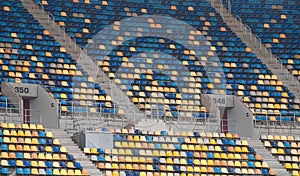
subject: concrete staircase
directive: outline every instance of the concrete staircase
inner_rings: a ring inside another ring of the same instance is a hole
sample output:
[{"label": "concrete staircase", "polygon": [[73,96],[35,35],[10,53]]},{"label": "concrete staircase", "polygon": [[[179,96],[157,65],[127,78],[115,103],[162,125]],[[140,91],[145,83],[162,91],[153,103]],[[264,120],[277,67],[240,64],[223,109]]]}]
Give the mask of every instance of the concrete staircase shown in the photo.
[{"label": "concrete staircase", "polygon": [[300,97],[300,87],[299,80],[292,75],[286,66],[282,65],[280,58],[274,56],[266,46],[262,44],[260,40],[257,36],[252,33],[251,28],[243,24],[241,20],[239,20],[230,13],[228,11],[221,3],[220,0],[208,0],[216,10],[221,15],[223,19],[231,29],[251,50],[251,51],[257,55],[261,60],[277,77],[291,92],[293,92],[296,97],[295,101],[299,103]]},{"label": "concrete staircase", "polygon": [[256,139],[252,138],[243,138],[248,141],[249,145],[254,148],[254,149],[257,153],[258,154],[263,158],[263,161],[267,162],[270,168],[271,169],[275,171],[278,176],[286,176],[291,175],[279,162],[264,146],[263,148],[263,144],[257,137]]},{"label": "concrete staircase", "polygon": [[82,66],[83,70],[87,72],[87,74],[95,80],[101,87],[111,98],[114,103],[116,103],[118,109],[123,110],[127,120],[127,124],[135,124],[135,122],[143,118],[144,118],[144,114],[137,108],[137,106],[132,103],[128,97],[114,81],[109,78],[107,74],[105,74],[103,70],[99,69],[97,61],[93,60],[87,55],[87,51],[83,48],[79,47],[73,39],[71,39],[70,35],[63,30],[59,25],[50,18],[48,13],[46,12],[32,0],[27,0],[23,2],[24,7],[28,9],[29,13],[31,13],[38,22],[43,25],[45,29],[49,31],[50,35],[54,37],[56,41],[60,42],[61,46],[65,48],[68,53],[71,54],[72,58],[76,60],[78,64]]},{"label": "concrete staircase", "polygon": [[90,175],[91,176],[100,176],[104,175],[98,168],[97,170],[97,166],[93,164],[87,156],[79,149],[78,145],[77,145],[72,141],[71,136],[70,136],[65,132],[61,130],[57,129],[46,129],[47,132],[52,132],[54,138],[59,139],[60,142],[62,146],[66,147],[67,150],[69,154],[72,154],[76,160],[76,161],[80,162],[80,163],[83,168],[83,169],[87,170]]}]

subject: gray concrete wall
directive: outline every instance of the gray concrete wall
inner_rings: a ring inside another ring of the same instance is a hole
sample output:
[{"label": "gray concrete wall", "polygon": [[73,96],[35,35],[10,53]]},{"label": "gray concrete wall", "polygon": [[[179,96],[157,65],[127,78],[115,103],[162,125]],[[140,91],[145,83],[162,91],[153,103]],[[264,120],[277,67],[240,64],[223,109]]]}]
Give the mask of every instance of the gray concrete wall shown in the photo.
[{"label": "gray concrete wall", "polygon": [[31,84],[15,83],[10,83],[12,82],[9,83],[20,96],[24,98],[36,98],[38,96],[37,92],[38,86],[35,84]]},{"label": "gray concrete wall", "polygon": [[240,101],[238,97],[234,97],[234,108],[231,108],[227,110],[228,114],[228,119],[230,124],[229,127],[229,132],[231,132],[231,133],[235,131],[240,135],[238,136],[248,137],[252,137],[253,135],[253,118],[252,120],[253,115],[251,111]]},{"label": "gray concrete wall", "polygon": [[30,100],[31,120],[34,122],[39,121],[37,122],[42,123],[45,128],[50,128],[57,129],[59,128],[59,124],[58,105],[58,100],[52,98],[49,94],[42,86],[38,85],[37,88],[37,93],[38,97]]},{"label": "gray concrete wall", "polygon": [[99,148],[112,149],[114,145],[113,142],[113,134],[108,132],[94,132],[90,131],[92,132],[85,132],[85,146],[89,148]]}]

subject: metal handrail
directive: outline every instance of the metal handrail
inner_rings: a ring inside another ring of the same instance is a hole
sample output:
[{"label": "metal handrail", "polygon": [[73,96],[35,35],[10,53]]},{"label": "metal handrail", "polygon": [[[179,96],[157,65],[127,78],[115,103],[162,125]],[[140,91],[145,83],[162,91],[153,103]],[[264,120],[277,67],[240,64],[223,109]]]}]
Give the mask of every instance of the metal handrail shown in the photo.
[{"label": "metal handrail", "polygon": [[50,18],[52,21],[52,29],[54,29],[55,22],[54,17],[49,11],[48,13],[48,24],[50,24]]},{"label": "metal handrail", "polygon": [[238,22],[240,22],[239,25],[240,23],[240,29],[242,29],[242,25],[243,25],[242,21],[243,23],[242,18],[238,15],[236,15],[236,24],[238,27]]},{"label": "metal handrail", "polygon": [[[80,59],[82,59],[86,60],[88,57],[88,52],[86,48],[82,47],[81,48]],[[94,61],[94,60],[93,59],[93,61]]]},{"label": "metal handrail", "polygon": [[75,37],[71,36],[70,35],[70,39],[74,41],[74,50],[76,54],[77,50],[77,48],[76,50],[77,46],[77,45]]},{"label": "metal handrail", "polygon": [[37,4],[36,8],[37,6],[36,11],[36,13],[39,7],[43,10],[42,12],[44,16],[44,12],[45,13],[43,4],[40,2],[35,3]]},{"label": "metal handrail", "polygon": [[245,35],[247,30],[248,30],[250,38],[251,41],[252,39],[252,29],[247,25],[245,25],[245,30],[246,28],[245,33]]}]

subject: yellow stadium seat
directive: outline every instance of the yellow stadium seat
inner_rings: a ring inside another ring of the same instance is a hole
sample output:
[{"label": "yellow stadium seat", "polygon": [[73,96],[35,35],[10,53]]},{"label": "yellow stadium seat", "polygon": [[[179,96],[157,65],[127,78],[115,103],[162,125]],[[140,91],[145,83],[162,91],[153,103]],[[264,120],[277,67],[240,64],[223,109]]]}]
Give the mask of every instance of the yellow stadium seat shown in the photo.
[{"label": "yellow stadium seat", "polygon": [[81,170],[77,169],[75,171],[75,175],[82,175],[82,174]]},{"label": "yellow stadium seat", "polygon": [[207,173],[208,172],[206,167],[200,167],[200,172],[203,173]]},{"label": "yellow stadium seat", "polygon": [[34,175],[39,175],[38,169],[36,168],[31,168],[31,174]]},{"label": "yellow stadium seat", "polygon": [[60,175],[60,173],[59,169],[53,169],[53,175]]},{"label": "yellow stadium seat", "polygon": [[297,170],[299,169],[298,163],[292,163],[292,169]]},{"label": "yellow stadium seat", "polygon": [[73,169],[68,169],[67,171],[67,175],[75,175],[75,173]]},{"label": "yellow stadium seat", "polygon": [[288,169],[292,169],[292,167],[291,163],[285,163],[285,168]]}]

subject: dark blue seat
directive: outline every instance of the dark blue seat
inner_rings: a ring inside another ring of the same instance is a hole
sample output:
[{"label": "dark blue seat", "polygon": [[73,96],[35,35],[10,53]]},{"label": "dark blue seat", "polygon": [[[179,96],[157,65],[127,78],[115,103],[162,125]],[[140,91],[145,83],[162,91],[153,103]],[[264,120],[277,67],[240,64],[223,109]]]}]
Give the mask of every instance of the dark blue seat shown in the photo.
[{"label": "dark blue seat", "polygon": [[153,163],[159,163],[160,162],[159,159],[160,158],[154,157],[153,159]]},{"label": "dark blue seat", "polygon": [[44,146],[39,145],[38,148],[39,151],[41,152],[45,152],[46,151]]},{"label": "dark blue seat", "polygon": [[160,169],[158,165],[154,164],[153,167],[154,172],[155,171],[159,171]]},{"label": "dark blue seat", "polygon": [[49,138],[47,138],[46,141],[47,145],[52,145],[53,144],[53,140]]},{"label": "dark blue seat", "polygon": [[8,162],[10,166],[15,167],[16,167],[16,161],[14,160],[9,160]]},{"label": "dark blue seat", "polygon": [[194,158],[194,156],[193,152],[189,151],[187,153],[187,157],[190,158]]},{"label": "dark blue seat", "polygon": [[276,141],[270,141],[271,146],[277,148],[278,146]]},{"label": "dark blue seat", "polygon": [[225,146],[222,145],[221,147],[222,151],[227,152],[228,152],[228,148],[229,147]]},{"label": "dark blue seat", "polygon": [[74,161],[75,160],[73,155],[71,154],[67,154],[67,159],[71,161]]},{"label": "dark blue seat", "polygon": [[[100,154],[105,154],[105,153],[104,149],[100,148],[97,148],[97,152]],[[74,159],[72,155],[73,161]]]},{"label": "dark blue seat", "polygon": [[53,146],[52,149],[54,153],[60,153],[60,149],[59,146]]},{"label": "dark blue seat", "polygon": [[59,162],[60,166],[60,167],[65,168],[67,168],[67,166],[66,162],[62,161]]},{"label": "dark blue seat", "polygon": [[133,176],[133,171],[125,171],[126,176]]},{"label": "dark blue seat", "polygon": [[182,137],[178,137],[178,142],[181,143],[185,143],[184,139]]},{"label": "dark blue seat", "polygon": [[46,161],[45,164],[47,168],[52,168],[53,166],[53,165],[51,161]]},{"label": "dark blue seat", "polygon": [[235,172],[233,168],[229,167],[228,168],[228,172],[231,174],[235,174]]},{"label": "dark blue seat", "polygon": [[180,171],[180,167],[177,165],[173,165],[173,168],[175,172],[179,172]]},{"label": "dark blue seat", "polygon": [[187,165],[194,165],[194,163],[193,159],[188,158],[187,161]]},{"label": "dark blue seat", "polygon": [[28,160],[23,160],[23,163],[25,167],[31,167],[31,162]]},{"label": "dark blue seat", "polygon": [[195,132],[193,133],[195,137],[200,137],[200,133],[199,132]]},{"label": "dark blue seat", "polygon": [[249,152],[252,153],[256,153],[254,149],[254,148],[247,146],[249,147],[247,147]]},{"label": "dark blue seat", "polygon": [[269,175],[269,173],[268,169],[263,168],[262,170],[262,174],[265,175]]},{"label": "dark blue seat", "polygon": [[224,145],[228,145],[229,144],[227,139],[222,139],[223,146]]},{"label": "dark blue seat", "polygon": [[80,163],[76,161],[75,163],[74,161],[74,164],[75,168],[80,169],[82,169],[82,167]]},{"label": "dark blue seat", "polygon": [[284,151],[286,155],[291,155],[292,154],[290,149],[286,148],[284,148]]},{"label": "dark blue seat", "polygon": [[137,129],[135,129],[134,133],[137,135],[141,135],[142,134],[141,130]]}]

